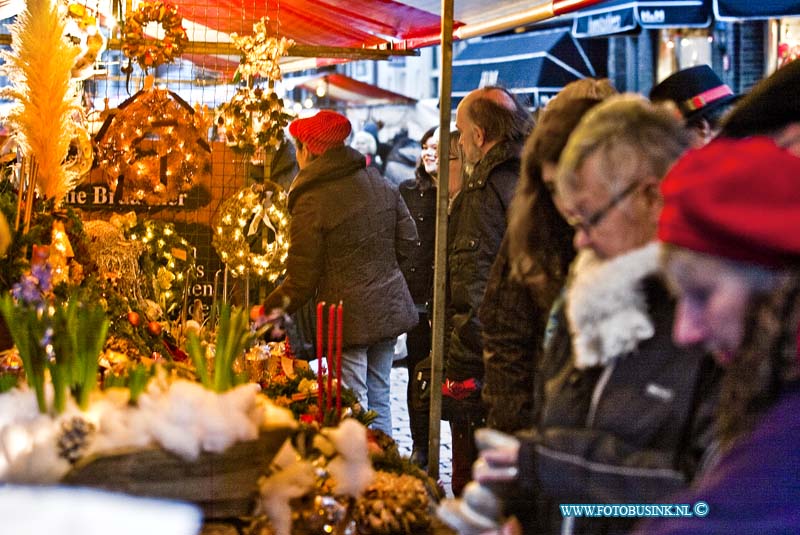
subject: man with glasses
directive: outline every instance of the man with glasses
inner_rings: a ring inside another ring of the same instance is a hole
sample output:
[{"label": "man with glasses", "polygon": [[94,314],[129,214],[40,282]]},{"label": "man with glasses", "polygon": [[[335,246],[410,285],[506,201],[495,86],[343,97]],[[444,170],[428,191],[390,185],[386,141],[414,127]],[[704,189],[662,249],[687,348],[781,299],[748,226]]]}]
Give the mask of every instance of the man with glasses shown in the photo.
[{"label": "man with glasses", "polygon": [[560,161],[556,180],[559,203],[575,230],[574,242],[579,251],[567,286],[565,304],[537,375],[535,428],[520,435],[518,442],[498,441],[498,445],[484,450],[474,468],[476,480],[485,484],[515,480],[538,511],[533,526],[526,526],[526,533],[627,533],[636,518],[562,518],[557,504],[639,504],[664,502],[673,492],[687,487],[704,465],[713,440],[712,423],[719,374],[711,358],[701,348],[677,348],[671,340],[674,303],[659,272],[656,226],[662,205],[660,180],[688,146],[687,133],[673,115],[632,94],[612,97],[589,112],[569,139]]}]

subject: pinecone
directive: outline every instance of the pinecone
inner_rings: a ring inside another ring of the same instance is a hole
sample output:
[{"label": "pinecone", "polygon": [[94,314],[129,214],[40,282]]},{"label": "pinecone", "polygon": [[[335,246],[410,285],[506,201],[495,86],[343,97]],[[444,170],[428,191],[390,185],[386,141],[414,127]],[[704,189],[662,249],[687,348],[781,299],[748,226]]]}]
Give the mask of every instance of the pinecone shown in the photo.
[{"label": "pinecone", "polygon": [[356,503],[353,514],[358,526],[358,533],[362,535],[414,535],[428,532],[431,521],[431,506],[426,489],[420,480],[407,474],[394,474],[378,470],[373,481]]},{"label": "pinecone", "polygon": [[65,459],[72,464],[76,463],[84,454],[89,445],[90,439],[95,430],[95,425],[77,416],[61,422],[61,432],[57,444],[60,457]]}]

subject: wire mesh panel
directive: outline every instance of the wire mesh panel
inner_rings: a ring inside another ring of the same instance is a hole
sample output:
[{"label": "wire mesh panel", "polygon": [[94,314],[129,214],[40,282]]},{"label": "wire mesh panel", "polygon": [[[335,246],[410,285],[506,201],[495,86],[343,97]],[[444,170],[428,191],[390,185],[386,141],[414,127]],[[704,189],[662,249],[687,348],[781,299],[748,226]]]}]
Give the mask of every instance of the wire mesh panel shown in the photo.
[{"label": "wire mesh panel", "polygon": [[[217,111],[249,82],[233,78],[240,61],[240,51],[233,46],[230,33],[253,34],[253,21],[266,16],[278,21],[280,2],[252,1],[217,3],[197,0],[169,3],[156,0],[101,5],[93,2],[78,5],[97,16],[97,28],[107,43],[82,85],[82,100],[95,145],[95,164],[86,181],[68,196],[68,203],[82,211],[84,219],[108,219],[115,213],[135,212],[139,220],[152,219],[173,223],[176,232],[188,241],[196,258],[194,274],[186,274],[188,282],[185,298],[190,305],[198,298],[207,309],[216,295],[246,303],[244,289],[267,291],[273,284],[256,278],[234,277],[234,273],[227,274],[212,241],[220,205],[247,186],[270,175],[270,165],[265,174],[263,154],[256,154],[257,145],[240,148],[227,134]],[[252,238],[247,253],[257,253],[263,240]],[[250,80],[250,86],[267,84],[259,80]],[[293,153],[285,149],[280,152],[290,159]],[[292,177],[282,177],[286,185]],[[292,168],[293,161],[282,166]]]}]

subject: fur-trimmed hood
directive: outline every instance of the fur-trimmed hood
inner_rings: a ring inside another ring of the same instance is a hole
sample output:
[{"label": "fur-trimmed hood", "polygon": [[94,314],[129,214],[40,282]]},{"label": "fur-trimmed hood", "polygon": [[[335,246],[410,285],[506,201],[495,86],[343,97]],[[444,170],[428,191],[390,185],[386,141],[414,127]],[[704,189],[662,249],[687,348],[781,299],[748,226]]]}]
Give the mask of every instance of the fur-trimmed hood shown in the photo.
[{"label": "fur-trimmed hood", "polygon": [[659,243],[652,242],[640,248],[606,261],[599,260],[590,250],[580,252],[573,267],[573,278],[567,290],[567,304],[566,313],[572,338],[575,367],[583,368],[606,365],[616,358],[636,350],[640,342],[651,338],[655,333],[642,283],[645,278],[658,272]]}]

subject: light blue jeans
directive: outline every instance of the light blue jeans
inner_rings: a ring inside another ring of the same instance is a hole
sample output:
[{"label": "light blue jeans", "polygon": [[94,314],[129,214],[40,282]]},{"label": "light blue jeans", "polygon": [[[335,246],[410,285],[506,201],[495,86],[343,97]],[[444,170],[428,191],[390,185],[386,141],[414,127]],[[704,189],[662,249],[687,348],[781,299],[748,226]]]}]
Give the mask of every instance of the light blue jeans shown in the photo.
[{"label": "light blue jeans", "polygon": [[363,408],[375,411],[378,415],[371,427],[381,430],[391,437],[392,431],[392,423],[390,393],[390,377],[392,368],[396,339],[385,340],[369,346],[352,346],[342,351],[342,377],[344,385],[353,390]]}]

